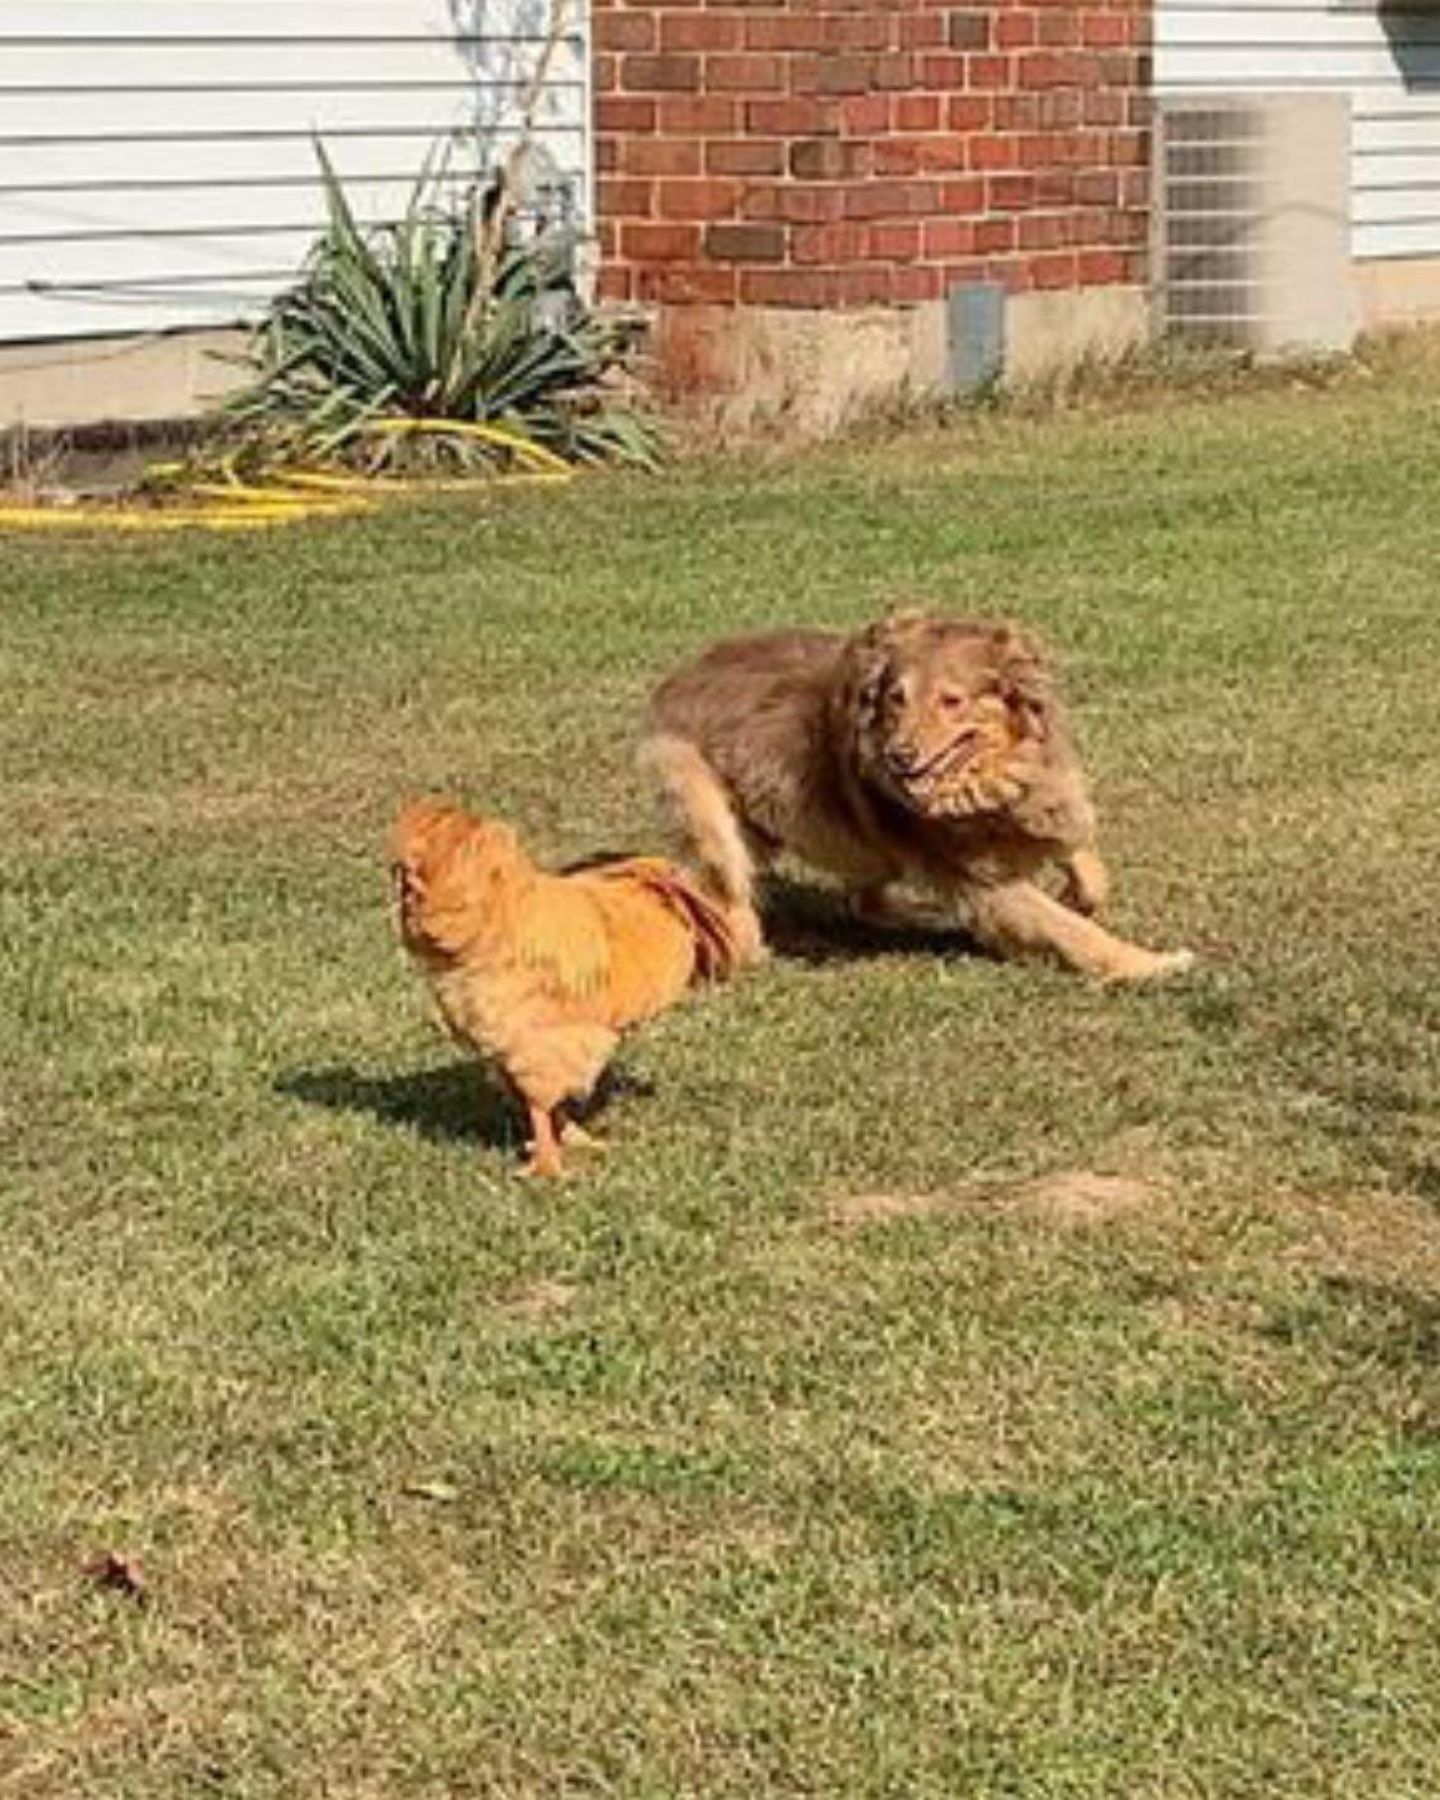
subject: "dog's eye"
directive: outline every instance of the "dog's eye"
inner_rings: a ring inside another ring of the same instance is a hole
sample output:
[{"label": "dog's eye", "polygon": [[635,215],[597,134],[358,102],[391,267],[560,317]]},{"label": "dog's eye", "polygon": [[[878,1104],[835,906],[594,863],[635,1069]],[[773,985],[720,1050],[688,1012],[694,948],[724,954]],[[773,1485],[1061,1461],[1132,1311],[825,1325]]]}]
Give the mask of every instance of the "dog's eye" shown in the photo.
[{"label": "dog's eye", "polygon": [[950,714],[958,713],[965,705],[966,697],[963,693],[953,690],[947,690],[940,693],[938,697],[938,704],[943,711]]}]

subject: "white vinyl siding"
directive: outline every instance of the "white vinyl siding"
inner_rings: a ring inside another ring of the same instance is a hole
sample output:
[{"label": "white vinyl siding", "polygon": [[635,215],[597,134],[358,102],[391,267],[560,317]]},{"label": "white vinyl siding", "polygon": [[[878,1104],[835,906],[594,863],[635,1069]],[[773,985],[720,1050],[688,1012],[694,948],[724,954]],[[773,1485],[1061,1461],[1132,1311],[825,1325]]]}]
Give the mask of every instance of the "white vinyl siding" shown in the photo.
[{"label": "white vinyl siding", "polygon": [[1350,94],[1352,115],[1351,254],[1362,259],[1440,254],[1440,10],[1380,10],[1375,1],[1321,0],[1156,0],[1155,78],[1158,93],[1336,91]]},{"label": "white vinyl siding", "polygon": [[[510,141],[550,17],[549,0],[108,0],[0,0],[0,342],[223,324],[242,318],[292,278],[324,217],[313,140],[321,136],[359,211],[369,218],[395,217],[436,140],[452,133],[455,171],[492,163]],[[575,25],[550,65],[536,135],[582,224],[591,217],[589,50],[582,6],[571,1],[566,18]]]}]

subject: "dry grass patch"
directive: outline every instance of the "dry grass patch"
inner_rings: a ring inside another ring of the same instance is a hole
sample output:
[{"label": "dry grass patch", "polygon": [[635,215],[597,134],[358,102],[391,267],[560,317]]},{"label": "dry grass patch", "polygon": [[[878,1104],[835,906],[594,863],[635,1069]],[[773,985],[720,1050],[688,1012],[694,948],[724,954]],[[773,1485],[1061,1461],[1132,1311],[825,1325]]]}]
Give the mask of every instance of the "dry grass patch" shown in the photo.
[{"label": "dry grass patch", "polygon": [[1010,1203],[1036,1213],[1043,1219],[1067,1227],[1090,1227],[1142,1210],[1149,1210],[1162,1203],[1165,1195],[1158,1184],[1133,1177],[1103,1174],[1092,1170],[1064,1170],[1022,1186],[1010,1196]]},{"label": "dry grass patch", "polygon": [[879,1191],[837,1196],[825,1204],[825,1215],[830,1223],[843,1228],[858,1228],[900,1220],[928,1217],[956,1205],[954,1198],[933,1194],[909,1194]]},{"label": "dry grass patch", "polygon": [[1066,1228],[1085,1228],[1163,1205],[1167,1191],[1160,1181],[1087,1169],[1066,1169],[1013,1186],[979,1183],[953,1194],[892,1192],[881,1190],[839,1195],[825,1202],[824,1215],[831,1224],[846,1230],[899,1221],[927,1218],[964,1209],[1012,1211]]}]

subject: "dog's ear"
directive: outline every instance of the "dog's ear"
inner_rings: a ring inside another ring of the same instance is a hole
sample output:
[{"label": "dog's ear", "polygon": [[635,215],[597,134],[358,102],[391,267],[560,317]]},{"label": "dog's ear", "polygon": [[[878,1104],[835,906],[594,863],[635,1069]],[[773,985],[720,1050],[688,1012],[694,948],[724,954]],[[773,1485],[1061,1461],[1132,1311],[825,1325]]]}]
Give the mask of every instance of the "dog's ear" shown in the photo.
[{"label": "dog's ear", "polygon": [[855,706],[866,720],[873,714],[889,665],[891,650],[891,620],[883,619],[871,623],[852,635],[846,647],[846,683]]},{"label": "dog's ear", "polygon": [[882,620],[876,622],[876,627],[901,635],[920,627],[927,626],[935,622],[935,616],[922,603],[894,601],[888,607]]},{"label": "dog's ear", "polygon": [[1058,700],[1048,661],[1036,640],[1013,623],[1005,622],[995,628],[991,636],[991,654],[996,673],[996,688],[1028,736],[1043,737],[1048,734],[1056,716]]},{"label": "dog's ear", "polygon": [[932,615],[920,607],[909,606],[889,611],[884,617],[862,628],[851,640],[851,649],[858,662],[872,663],[878,660],[882,665],[891,660],[898,649],[906,642],[933,628],[935,621]]},{"label": "dog's ear", "polygon": [[875,724],[880,698],[887,679],[893,670],[904,646],[935,628],[936,619],[922,608],[907,606],[863,627],[850,638],[846,651],[846,690],[854,718],[864,730]]},{"label": "dog's ear", "polygon": [[884,617],[869,628],[877,637],[885,655],[894,662],[904,651],[918,641],[944,630],[946,622],[921,604],[896,604],[889,609]]}]

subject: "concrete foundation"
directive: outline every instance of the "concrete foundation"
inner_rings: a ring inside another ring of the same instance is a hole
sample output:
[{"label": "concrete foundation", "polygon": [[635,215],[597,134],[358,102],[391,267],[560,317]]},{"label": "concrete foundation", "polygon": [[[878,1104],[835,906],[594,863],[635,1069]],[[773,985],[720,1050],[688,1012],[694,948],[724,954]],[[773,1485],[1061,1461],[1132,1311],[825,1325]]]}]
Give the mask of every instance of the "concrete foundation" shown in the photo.
[{"label": "concrete foundation", "polygon": [[1353,265],[1361,329],[1368,331],[1440,320],[1440,256],[1422,256],[1368,261]]},{"label": "concrete foundation", "polygon": [[244,346],[244,334],[234,330],[204,330],[138,337],[73,340],[0,346],[0,430],[15,428],[56,429],[109,422],[128,423],[193,416],[237,384],[240,373],[215,357],[235,354]]},{"label": "concrete foundation", "polygon": [[894,396],[912,377],[920,351],[917,324],[921,312],[878,307],[839,312],[753,307],[676,306],[664,309],[657,320],[654,340],[655,380],[663,397],[723,429],[744,429],[764,423],[818,436],[835,429],[847,418]]},{"label": "concrete foundation", "polygon": [[[779,424],[801,435],[824,435],[862,414],[904,398],[946,393],[953,361],[943,301],[905,307],[881,306],[833,311],[793,308],[674,305],[660,311],[654,342],[656,379],[664,397],[692,408],[727,429]],[[206,331],[133,339],[105,339],[0,347],[0,427],[46,429],[191,417],[235,385],[239,375],[216,356],[235,355],[245,340],[239,331]],[[1004,300],[1004,375],[1007,380],[1036,380],[1089,357],[1114,357],[1143,341],[1147,323],[1145,296],[1135,287],[1097,287],[1011,295]]]},{"label": "concrete foundation", "polygon": [[1112,361],[1144,345],[1150,329],[1149,297],[1141,287],[1109,286],[1076,290],[1034,291],[1012,296],[1007,301],[1005,379],[1013,384],[1041,380],[1091,360]]},{"label": "concrete foundation", "polygon": [[[660,314],[655,341],[657,377],[662,394],[699,412],[708,422],[728,430],[780,425],[803,435],[825,435],[858,416],[904,398],[940,396],[951,390],[950,316],[943,301],[905,308],[881,307],[829,312],[782,308],[671,307]],[[1112,359],[1143,344],[1150,323],[1146,292],[1139,287],[1098,287],[1011,295],[1005,301],[1003,376],[1009,382],[1043,379],[1092,358]]]}]

